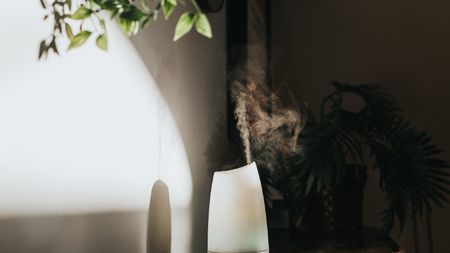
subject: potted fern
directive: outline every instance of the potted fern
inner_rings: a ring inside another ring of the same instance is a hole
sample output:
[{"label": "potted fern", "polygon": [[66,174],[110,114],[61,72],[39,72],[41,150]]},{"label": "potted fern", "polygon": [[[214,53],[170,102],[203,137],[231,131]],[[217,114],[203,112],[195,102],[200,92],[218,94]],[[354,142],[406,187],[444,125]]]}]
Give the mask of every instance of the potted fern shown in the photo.
[{"label": "potted fern", "polygon": [[[434,157],[442,152],[437,146],[431,143],[431,139],[427,133],[417,130],[400,115],[400,110],[391,96],[383,91],[380,86],[371,84],[351,85],[335,82],[331,82],[336,91],[323,99],[319,119],[315,118],[309,111],[306,123],[297,139],[299,149],[286,163],[286,172],[281,175],[280,184],[285,197],[289,200],[294,218],[302,217],[302,227],[308,230],[313,237],[322,239],[326,238],[343,239],[354,239],[361,232],[363,195],[367,169],[379,169],[379,186],[386,198],[386,205],[381,218],[382,228],[387,232],[391,231],[396,221],[399,223],[401,232],[407,216],[420,216],[431,213],[433,204],[444,207],[449,193],[450,177],[448,162]],[[355,112],[344,107],[345,94],[352,94],[362,98],[364,104],[361,109]]]}]

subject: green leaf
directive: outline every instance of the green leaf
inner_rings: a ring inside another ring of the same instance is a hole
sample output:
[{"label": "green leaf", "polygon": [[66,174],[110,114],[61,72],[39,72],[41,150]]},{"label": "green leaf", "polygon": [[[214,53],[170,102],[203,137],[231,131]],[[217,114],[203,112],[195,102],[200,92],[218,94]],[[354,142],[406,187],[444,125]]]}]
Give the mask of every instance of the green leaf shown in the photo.
[{"label": "green leaf", "polygon": [[93,32],[87,31],[82,31],[76,35],[72,38],[68,48],[68,50],[79,47],[85,43],[92,33]]},{"label": "green leaf", "polygon": [[150,10],[147,4],[148,4],[147,0],[140,0],[140,4],[142,8],[145,12],[149,12]]},{"label": "green leaf", "polygon": [[54,53],[57,53],[55,54],[59,55],[58,49],[57,49],[55,37],[54,37],[50,44],[49,45],[49,49],[52,49]]},{"label": "green leaf", "polygon": [[101,27],[105,32],[106,30],[106,24],[104,19],[99,19],[99,22]]},{"label": "green leaf", "polygon": [[45,40],[44,40],[42,41],[41,42],[39,48],[38,60],[39,59],[40,59],[44,56],[45,56],[47,52],[47,48]]},{"label": "green leaf", "polygon": [[91,9],[97,9],[101,8],[101,5],[97,2],[99,1],[92,0],[88,1],[90,2],[90,5]]},{"label": "green leaf", "polygon": [[170,3],[174,6],[178,5],[177,4],[177,0],[165,0],[165,1]]},{"label": "green leaf", "polygon": [[128,36],[131,36],[136,34],[139,30],[139,22],[135,21],[131,21],[124,19],[120,18],[119,21],[119,25],[124,33]]},{"label": "green leaf", "polygon": [[198,33],[199,33],[208,38],[212,38],[212,32],[210,24],[206,15],[202,13],[198,13],[197,16],[195,23],[195,27]]},{"label": "green leaf", "polygon": [[104,32],[104,34],[99,35],[96,40],[96,43],[99,48],[104,50],[107,51],[108,49],[108,43],[107,36]]},{"label": "green leaf", "polygon": [[[120,1],[116,0],[108,0],[100,3],[99,4],[102,8],[103,9],[107,10],[112,11],[122,12],[124,7],[122,3]],[[127,1],[126,1],[127,3],[129,2]]]},{"label": "green leaf", "polygon": [[141,28],[146,28],[149,24],[151,20],[150,17],[147,17],[143,19],[141,23]]},{"label": "green leaf", "polygon": [[84,6],[81,6],[75,13],[71,15],[71,18],[76,20],[80,20],[88,18],[93,12],[93,11],[89,9]]},{"label": "green leaf", "polygon": [[120,14],[120,18],[125,19],[129,21],[139,21],[147,15],[138,8],[133,5],[131,5],[129,9]]},{"label": "green leaf", "polygon": [[102,6],[102,5],[104,1],[105,0],[91,0],[97,4],[97,5]]},{"label": "green leaf", "polygon": [[182,14],[180,18],[177,23],[173,40],[176,41],[178,40],[186,34],[191,30],[194,24],[195,17],[196,17],[195,13],[191,12],[187,12],[183,14]]},{"label": "green leaf", "polygon": [[315,177],[312,175],[311,174],[308,178],[306,184],[307,182],[306,191],[306,195],[308,195],[313,187],[313,185],[315,181]]},{"label": "green leaf", "polygon": [[163,0],[162,4],[162,8],[164,16],[166,20],[170,17],[173,12],[175,8],[176,4],[174,5],[171,1],[167,0]]},{"label": "green leaf", "polygon": [[70,11],[72,7],[72,0],[66,0],[66,3],[69,9]]},{"label": "green leaf", "polygon": [[112,10],[111,13],[110,19],[112,19],[116,17],[119,12],[119,10],[115,9],[116,10]]},{"label": "green leaf", "polygon": [[72,40],[74,36],[73,33],[73,32],[69,24],[66,23],[65,25],[65,29],[67,37],[71,40]]}]

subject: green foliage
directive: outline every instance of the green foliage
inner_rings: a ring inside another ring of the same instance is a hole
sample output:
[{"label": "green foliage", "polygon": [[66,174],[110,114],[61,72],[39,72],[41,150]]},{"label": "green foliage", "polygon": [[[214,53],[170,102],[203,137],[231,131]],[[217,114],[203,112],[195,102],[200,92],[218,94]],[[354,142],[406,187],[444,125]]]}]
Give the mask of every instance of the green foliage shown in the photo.
[{"label": "green foliage", "polygon": [[191,12],[185,12],[180,18],[177,23],[173,40],[176,41],[182,37],[190,31],[194,25],[198,33],[208,38],[212,38],[212,32],[210,24],[205,14],[198,12],[197,13]]},{"label": "green foliage", "polygon": [[69,50],[75,48],[79,47],[85,43],[90,36],[91,36],[92,32],[88,31],[81,31],[80,33],[76,35],[72,38],[68,48]]},{"label": "green foliage", "polygon": [[96,40],[96,43],[99,48],[104,50],[107,51],[108,47],[107,35],[106,34],[102,34],[98,36]]},{"label": "green foliage", "polygon": [[[397,219],[399,223],[401,232],[407,216],[426,213],[431,213],[433,205],[444,206],[447,202],[447,197],[450,192],[450,166],[448,162],[434,157],[444,151],[431,143],[431,138],[425,132],[419,131],[412,127],[410,123],[401,117],[399,108],[390,95],[385,93],[379,85],[367,84],[354,86],[334,82],[335,92],[323,99],[320,118],[317,122],[310,111],[309,120],[299,136],[298,142],[300,149],[288,162],[289,171],[282,178],[282,188],[293,205],[294,211],[300,212],[300,208],[305,205],[305,201],[311,192],[318,192],[326,185],[337,184],[341,182],[348,164],[368,167],[372,166],[380,171],[380,188],[385,195],[388,205],[382,214],[382,226],[387,232],[392,229]],[[343,107],[343,94],[353,94],[362,98],[365,104],[361,110],[354,112]],[[367,149],[370,153],[371,159],[365,159],[363,154]]]},{"label": "green foliage", "polygon": [[72,40],[74,36],[73,33],[71,26],[69,24],[65,24],[65,29],[67,37],[71,40]]},{"label": "green foliage", "polygon": [[162,0],[162,8],[165,18],[168,19],[175,9],[177,2],[174,0]]},{"label": "green foliage", "polygon": [[[157,20],[160,8],[166,20],[173,14],[179,2],[185,5],[184,1],[176,0],[161,0],[155,3],[144,0],[139,1],[129,0],[83,0],[79,6],[72,6],[72,0],[40,0],[40,3],[47,13],[43,19],[53,18],[53,30],[49,38],[42,40],[39,46],[39,59],[45,57],[52,51],[58,54],[57,39],[61,37],[67,37],[70,41],[68,49],[76,48],[84,44],[92,34],[96,37],[96,45],[103,50],[107,50],[108,46],[107,35],[107,29],[103,15],[109,13],[111,19],[117,19],[122,30],[128,36],[136,35],[140,29],[145,28],[151,20]],[[182,14],[177,24],[174,40],[178,40],[190,31],[194,23],[198,32],[208,38],[212,37],[211,27],[205,14],[203,14],[197,5],[195,0],[190,0],[195,10],[196,11],[187,11]],[[73,27],[77,27],[75,24],[79,25],[78,34],[74,35]],[[89,21],[89,29],[84,25]]]},{"label": "green foliage", "polygon": [[176,41],[182,37],[189,32],[192,28],[194,24],[194,22],[196,18],[196,14],[192,12],[186,12],[188,13],[184,13],[180,18],[177,23],[173,40]]},{"label": "green foliage", "polygon": [[197,13],[197,18],[195,22],[195,25],[197,32],[208,38],[212,38],[212,32],[210,24],[205,14],[201,13]]},{"label": "green foliage", "polygon": [[119,20],[119,25],[123,32],[128,36],[136,35],[138,33],[139,29],[139,22],[129,20],[121,18]]},{"label": "green foliage", "polygon": [[70,16],[71,19],[78,20],[82,20],[87,18],[90,17],[91,14],[93,14],[93,11],[90,9],[89,9],[82,5],[75,13]]}]

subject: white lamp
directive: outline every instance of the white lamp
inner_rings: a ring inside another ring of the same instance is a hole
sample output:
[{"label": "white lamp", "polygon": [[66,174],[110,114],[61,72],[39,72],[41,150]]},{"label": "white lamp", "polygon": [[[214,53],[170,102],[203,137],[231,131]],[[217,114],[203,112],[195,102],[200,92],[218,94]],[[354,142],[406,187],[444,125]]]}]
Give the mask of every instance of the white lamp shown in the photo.
[{"label": "white lamp", "polygon": [[263,194],[258,172],[255,162],[237,169],[227,171],[215,172],[212,185],[209,212],[208,237],[208,252],[213,253],[250,253],[257,252],[264,253],[269,252],[268,234],[266,217]]}]

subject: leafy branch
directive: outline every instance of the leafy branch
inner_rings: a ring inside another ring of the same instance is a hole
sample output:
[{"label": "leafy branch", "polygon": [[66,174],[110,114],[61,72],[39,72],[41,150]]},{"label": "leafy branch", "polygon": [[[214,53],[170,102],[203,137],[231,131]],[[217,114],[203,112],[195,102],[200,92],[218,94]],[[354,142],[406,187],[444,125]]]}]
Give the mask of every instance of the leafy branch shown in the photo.
[{"label": "leafy branch", "polygon": [[[80,47],[91,37],[96,37],[96,45],[103,50],[108,50],[108,34],[104,15],[109,14],[111,20],[117,20],[122,31],[128,36],[136,35],[141,30],[148,26],[150,22],[157,20],[160,9],[167,21],[178,5],[186,5],[185,0],[160,0],[157,2],[142,0],[138,1],[132,0],[82,0],[80,4],[75,7],[71,0],[39,0],[42,7],[48,13],[44,16],[44,20],[53,19],[53,28],[51,33],[48,38],[44,39],[40,42],[38,58],[40,59],[45,57],[51,52],[59,54],[59,50],[57,44],[57,40],[61,37],[67,37],[70,41],[67,51],[69,50]],[[210,24],[207,17],[198,6],[195,0],[190,1],[195,10],[184,12],[180,17],[177,23],[173,39],[175,42],[191,31],[194,26],[198,33],[208,38],[212,38],[212,32]],[[78,26],[77,33],[74,33],[74,27]]]},{"label": "leafy branch", "polygon": [[[380,172],[380,189],[385,195],[388,204],[382,214],[382,226],[386,232],[393,228],[396,219],[399,223],[401,232],[407,216],[413,215],[431,214],[433,205],[444,207],[448,202],[448,197],[450,193],[450,163],[435,156],[444,152],[431,142],[431,137],[426,133],[416,129],[400,115],[400,109],[395,103],[391,95],[385,93],[379,85],[365,84],[355,86],[334,82],[335,92],[323,99],[320,118],[316,121],[312,116],[303,129],[298,139],[300,151],[288,161],[289,169],[283,178],[283,189],[286,195],[291,201],[294,210],[298,215],[301,208],[312,192],[320,192],[324,186],[341,184],[348,165],[353,165],[367,167],[371,165]],[[360,97],[364,100],[364,107],[356,113],[343,108],[343,95],[351,93]],[[363,150],[369,150],[372,158],[373,163],[364,159]]]}]

